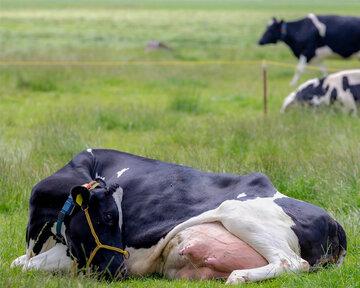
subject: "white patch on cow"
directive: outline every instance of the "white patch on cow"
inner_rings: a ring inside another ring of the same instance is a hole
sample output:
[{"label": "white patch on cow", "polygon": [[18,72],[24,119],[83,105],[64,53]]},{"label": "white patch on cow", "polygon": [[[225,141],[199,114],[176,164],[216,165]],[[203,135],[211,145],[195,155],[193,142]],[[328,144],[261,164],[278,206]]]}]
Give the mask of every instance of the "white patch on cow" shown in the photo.
[{"label": "white patch on cow", "polygon": [[[294,224],[293,220],[272,200],[286,196],[278,192],[273,197],[250,199],[244,202],[236,200],[228,200],[224,202],[216,209],[205,212],[178,225],[155,245],[147,249],[143,248],[139,249],[129,247],[125,248],[130,252],[131,256],[126,263],[130,274],[137,275],[145,275],[156,272],[162,273],[163,264],[160,256],[166,244],[181,231],[192,226],[203,223],[214,222],[221,222],[224,227],[230,232],[248,244],[263,256],[272,266],[267,266],[257,274],[255,270],[250,269],[246,272],[250,279],[260,280],[257,277],[264,278],[268,277],[266,273],[272,267],[277,267],[285,261],[292,264],[286,265],[282,265],[284,269],[278,269],[276,273],[269,275],[276,276],[286,271],[295,271],[306,270],[309,266],[306,261],[300,258],[300,249],[298,239],[291,228]],[[228,283],[237,282],[237,270]],[[260,275],[255,277],[253,274]]]},{"label": "white patch on cow", "polygon": [[298,65],[297,65],[295,73],[291,82],[290,83],[291,86],[297,85],[296,84],[300,78],[301,74],[305,71],[306,63],[307,65],[307,60],[305,56],[304,55],[300,55]]},{"label": "white patch on cow", "polygon": [[26,263],[28,260],[29,259],[27,255],[26,254],[21,256],[20,256],[13,261],[10,266],[10,268],[19,267],[23,267]]},{"label": "white patch on cow", "polygon": [[67,254],[67,246],[60,243],[57,243],[54,247],[47,251],[38,255],[33,257],[27,261],[26,265],[23,266],[23,270],[30,270],[32,269],[50,271],[60,271],[69,272],[71,268],[73,261]]},{"label": "white patch on cow", "polygon": [[[65,241],[66,245],[68,242],[66,236],[66,227],[63,223],[63,225],[61,225],[60,233],[63,237]],[[56,229],[57,223],[55,222],[53,226],[51,227],[51,231],[55,236],[57,232]],[[54,244],[55,246],[56,242],[54,239],[55,244]],[[52,239],[53,239],[53,237],[49,237]],[[50,248],[52,248],[51,246]]]},{"label": "white patch on cow", "polygon": [[315,50],[315,56],[312,61],[317,62],[315,61],[320,60],[328,57],[334,54],[333,50],[329,47],[327,46],[323,46],[318,48]]},{"label": "white patch on cow", "polygon": [[244,193],[240,193],[237,197],[238,199],[244,197],[248,196]]},{"label": "white patch on cow", "polygon": [[125,168],[117,172],[117,178],[119,178],[122,174],[123,176],[123,172],[124,174],[128,169],[129,171],[129,168]]},{"label": "white patch on cow", "polygon": [[316,15],[315,15],[311,13],[307,15],[309,16],[308,17],[312,22],[318,31],[320,36],[323,37],[325,37],[326,31],[326,25],[319,21],[319,20]]},{"label": "white patch on cow", "polygon": [[93,156],[94,156],[92,150],[93,149],[88,148],[90,149],[85,150],[92,155]]},{"label": "white patch on cow", "polygon": [[283,197],[289,198],[287,196],[282,194],[278,191],[271,197],[273,201],[274,200],[275,200],[279,198],[285,198]]},{"label": "white patch on cow", "polygon": [[105,181],[105,176],[101,176],[101,175],[97,173],[99,172],[96,172],[95,177],[95,178],[99,178]]},{"label": "white patch on cow", "polygon": [[123,222],[122,211],[121,203],[122,203],[123,194],[123,190],[120,186],[112,195],[114,199],[118,209],[119,215],[119,226],[121,232]]}]

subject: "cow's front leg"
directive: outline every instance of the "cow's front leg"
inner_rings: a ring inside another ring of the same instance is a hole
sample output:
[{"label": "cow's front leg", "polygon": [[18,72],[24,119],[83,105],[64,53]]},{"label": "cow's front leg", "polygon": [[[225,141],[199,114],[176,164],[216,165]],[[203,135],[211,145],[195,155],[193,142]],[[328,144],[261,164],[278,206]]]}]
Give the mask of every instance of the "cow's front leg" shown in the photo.
[{"label": "cow's front leg", "polygon": [[300,55],[298,64],[296,68],[295,73],[291,82],[290,83],[291,86],[295,86],[298,81],[300,78],[301,74],[303,74],[304,73],[307,62],[307,58],[303,55]]},{"label": "cow's front leg", "polygon": [[305,272],[309,271],[309,266],[308,262],[302,259],[300,261],[295,258],[293,259],[283,259],[277,262],[268,264],[268,265],[261,267],[252,269],[238,270],[234,270],[227,279],[226,284],[236,284],[248,282],[253,282],[260,281],[276,277],[286,272],[290,271],[296,273],[301,272]]},{"label": "cow's front leg", "polygon": [[[54,247],[56,243],[55,239],[52,236],[48,237],[46,241],[45,240],[41,242],[41,250],[36,253],[34,251],[34,247],[40,243],[38,242],[32,239],[30,239],[28,245],[27,244],[26,254],[19,257],[14,260],[11,264],[10,268],[17,267],[23,267],[31,258],[36,256],[37,255],[45,252],[49,250]],[[42,233],[48,228],[44,228],[47,226],[50,227],[50,224],[49,226],[47,222],[44,227],[41,231],[37,238],[41,237],[41,233]]]},{"label": "cow's front leg", "polygon": [[45,252],[33,257],[29,259],[23,267],[23,270],[27,270],[34,269],[48,271],[70,271],[73,261],[67,252],[67,246],[58,242],[54,247]]}]

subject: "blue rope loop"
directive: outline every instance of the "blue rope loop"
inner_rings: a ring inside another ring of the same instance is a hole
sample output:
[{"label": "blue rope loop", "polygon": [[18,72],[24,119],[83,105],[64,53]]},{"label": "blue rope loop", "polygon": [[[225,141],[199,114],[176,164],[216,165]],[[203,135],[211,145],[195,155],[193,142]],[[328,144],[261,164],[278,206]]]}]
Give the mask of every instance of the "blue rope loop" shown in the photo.
[{"label": "blue rope loop", "polygon": [[75,206],[74,203],[72,196],[70,195],[65,202],[60,212],[59,213],[56,224],[56,238],[63,243],[65,242],[65,240],[63,236],[61,235],[61,231],[62,225],[66,216],[69,215],[71,215],[73,211]]}]

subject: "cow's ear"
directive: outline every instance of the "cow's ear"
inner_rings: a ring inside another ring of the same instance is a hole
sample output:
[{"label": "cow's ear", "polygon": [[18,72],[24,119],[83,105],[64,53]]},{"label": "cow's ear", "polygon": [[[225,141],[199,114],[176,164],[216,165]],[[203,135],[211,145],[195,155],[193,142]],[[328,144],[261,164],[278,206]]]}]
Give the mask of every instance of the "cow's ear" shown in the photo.
[{"label": "cow's ear", "polygon": [[277,23],[278,22],[276,18],[274,16],[272,19],[273,23]]},{"label": "cow's ear", "polygon": [[76,186],[71,189],[71,193],[74,203],[79,206],[83,209],[85,209],[88,207],[90,196],[90,192],[86,187],[82,186]]}]

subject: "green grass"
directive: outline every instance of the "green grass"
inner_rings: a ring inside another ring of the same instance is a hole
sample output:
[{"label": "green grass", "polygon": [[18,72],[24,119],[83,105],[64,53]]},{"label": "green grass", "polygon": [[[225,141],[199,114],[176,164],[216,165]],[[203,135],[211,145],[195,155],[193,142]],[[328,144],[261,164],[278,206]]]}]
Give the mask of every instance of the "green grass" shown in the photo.
[{"label": "green grass", "polygon": [[[281,116],[278,112],[283,99],[291,90],[288,84],[294,71],[288,68],[269,66],[270,114],[265,118],[262,114],[262,92],[260,67],[256,65],[195,65],[136,65],[103,67],[45,66],[0,66],[0,287],[65,287],[69,286],[100,287],[218,287],[221,282],[215,281],[203,282],[169,281],[156,277],[129,280],[110,284],[88,279],[49,274],[35,271],[27,272],[9,268],[11,260],[24,253],[29,194],[33,185],[65,164],[74,155],[87,147],[108,147],[162,160],[185,164],[205,171],[240,173],[259,171],[267,174],[278,189],[285,194],[316,204],[326,209],[344,225],[349,241],[348,255],[343,267],[325,269],[316,273],[297,275],[286,275],[277,279],[250,285],[246,287],[358,287],[360,259],[360,179],[360,120],[326,109],[319,111],[295,111]],[[287,19],[300,17],[309,12],[345,14],[358,14],[360,7],[359,1],[282,1],[112,1],[4,1],[0,2],[0,60],[135,61],[149,60],[154,61],[260,60],[265,59],[297,63],[284,45],[262,48],[255,45],[270,16],[277,15]],[[174,50],[166,51],[143,52],[145,45],[151,38],[166,42]],[[329,66],[349,68],[359,66],[358,61],[327,60]],[[309,71],[301,80],[319,75]]]}]

